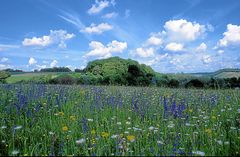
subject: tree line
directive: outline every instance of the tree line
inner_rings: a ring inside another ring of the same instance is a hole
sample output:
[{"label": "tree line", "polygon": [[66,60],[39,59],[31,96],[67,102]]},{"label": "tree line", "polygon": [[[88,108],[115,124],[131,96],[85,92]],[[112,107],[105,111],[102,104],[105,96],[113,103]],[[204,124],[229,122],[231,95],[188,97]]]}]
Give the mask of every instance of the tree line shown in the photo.
[{"label": "tree line", "polygon": [[[113,57],[106,59],[96,60],[88,63],[85,69],[75,69],[74,74],[68,67],[62,67],[46,68],[34,72],[60,72],[61,74],[54,78],[42,76],[28,81],[22,81],[22,83],[27,83],[31,82],[34,83],[57,84],[75,84],[98,85],[112,85],[135,86],[156,86],[160,87],[181,88],[212,88],[216,89],[223,88],[240,88],[240,78],[225,78],[203,77],[173,77],[166,74],[161,74],[157,73],[149,66],[142,64],[130,59],[124,59],[117,57]],[[1,82],[11,75],[8,73],[15,71],[8,69],[2,77]]]}]

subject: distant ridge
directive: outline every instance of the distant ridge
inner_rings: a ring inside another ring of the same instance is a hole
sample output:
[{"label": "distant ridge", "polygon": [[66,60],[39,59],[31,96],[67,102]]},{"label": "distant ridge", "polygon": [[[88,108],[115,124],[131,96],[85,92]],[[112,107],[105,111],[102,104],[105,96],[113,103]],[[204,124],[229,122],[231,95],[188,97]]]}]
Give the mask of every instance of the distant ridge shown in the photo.
[{"label": "distant ridge", "polygon": [[200,73],[202,72],[198,73],[188,73],[191,75],[199,77],[207,77],[222,78],[227,78],[236,77],[236,78],[240,77],[240,69],[235,68],[231,69],[232,68],[228,68],[224,69],[221,69],[214,72],[204,72]]}]

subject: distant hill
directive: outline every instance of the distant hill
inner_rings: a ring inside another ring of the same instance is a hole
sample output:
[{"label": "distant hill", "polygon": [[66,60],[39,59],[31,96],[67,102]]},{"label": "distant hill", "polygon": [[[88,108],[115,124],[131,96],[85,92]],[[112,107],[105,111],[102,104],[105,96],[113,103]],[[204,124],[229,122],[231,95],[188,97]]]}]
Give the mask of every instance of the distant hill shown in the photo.
[{"label": "distant hill", "polygon": [[197,73],[190,73],[190,75],[198,77],[206,77],[221,78],[230,78],[234,77],[239,78],[240,76],[240,69],[223,69],[213,72]]}]

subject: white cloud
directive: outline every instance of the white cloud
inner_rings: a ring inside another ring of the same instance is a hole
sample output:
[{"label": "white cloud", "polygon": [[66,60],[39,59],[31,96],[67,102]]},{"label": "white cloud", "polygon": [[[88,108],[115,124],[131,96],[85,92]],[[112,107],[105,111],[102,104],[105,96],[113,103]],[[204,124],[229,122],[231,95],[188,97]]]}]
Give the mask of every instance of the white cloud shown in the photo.
[{"label": "white cloud", "polygon": [[115,0],[108,1],[106,0],[98,1],[100,0],[95,0],[95,4],[93,4],[91,8],[87,11],[90,15],[99,13],[104,9],[110,6],[111,5],[115,6],[116,3]]},{"label": "white cloud", "polygon": [[216,52],[220,55],[224,53],[224,50],[219,50]]},{"label": "white cloud", "polygon": [[86,27],[80,31],[84,33],[95,34],[100,34],[104,32],[105,31],[106,31],[110,30],[114,27],[107,23],[102,23],[98,25],[97,25],[93,23],[94,24],[92,24],[88,27]]},{"label": "white cloud", "polygon": [[163,44],[163,40],[159,37],[155,36],[151,36],[146,42],[146,45],[151,46],[149,45],[155,46],[159,46]]},{"label": "white cloud", "polygon": [[13,67],[10,65],[0,64],[0,70],[11,68]]},{"label": "white cloud", "polygon": [[236,25],[228,24],[227,27],[227,31],[223,33],[224,37],[223,38],[219,40],[218,45],[220,47],[226,47],[230,45],[239,45],[240,43],[240,26]]},{"label": "white cloud", "polygon": [[145,57],[150,57],[154,56],[155,49],[151,47],[149,48],[145,48],[139,47],[141,48],[137,48],[133,53],[133,54],[138,56],[140,57],[147,58]]},{"label": "white cloud", "polygon": [[33,65],[37,63],[37,59],[36,61],[33,57],[30,57],[29,62],[28,61],[29,65]]},{"label": "white cloud", "polygon": [[147,65],[152,66],[157,65],[155,64],[160,63],[158,62],[166,58],[167,56],[168,58],[168,53],[163,54],[161,55],[162,54],[156,55],[155,56],[153,59],[141,62]]},{"label": "white cloud", "polygon": [[41,37],[25,38],[23,42],[22,41],[23,46],[38,46],[45,47],[54,44],[59,44],[57,45],[61,48],[65,48],[66,46],[65,41],[66,41],[74,37],[76,35],[67,33],[67,31],[63,30],[50,30],[50,34],[49,35],[45,35]]},{"label": "white cloud", "polygon": [[9,59],[5,57],[3,57],[0,61],[3,62],[7,62]]},{"label": "white cloud", "polygon": [[10,49],[19,48],[19,45],[12,45],[4,44],[0,44],[0,51],[4,51]]},{"label": "white cloud", "polygon": [[62,11],[62,15],[58,15],[58,16],[67,22],[73,25],[78,29],[80,30],[81,29],[85,27],[81,20],[80,19],[78,15],[73,13],[64,11],[62,9],[61,13]]},{"label": "white cloud", "polygon": [[35,66],[39,69],[43,69],[47,68],[47,65],[37,65]]},{"label": "white cloud", "polygon": [[112,53],[122,53],[127,47],[127,43],[125,42],[121,42],[114,40],[112,42],[107,44],[106,46],[104,45],[100,42],[96,41],[93,41],[89,44],[90,50],[91,48],[90,52],[89,52],[84,56],[87,57],[97,57],[104,58],[111,57],[112,55]]},{"label": "white cloud", "polygon": [[57,60],[53,60],[50,65],[50,67],[52,67],[53,68],[54,66],[55,68],[58,62]]},{"label": "white cloud", "polygon": [[183,45],[179,43],[172,42],[172,43],[167,44],[165,48],[165,50],[177,52],[178,51],[182,51],[183,49]]},{"label": "white cloud", "polygon": [[207,45],[205,43],[201,43],[196,49],[197,52],[205,52],[207,48]]},{"label": "white cloud", "polygon": [[212,59],[210,55],[204,55],[202,58],[203,63],[206,64],[213,62],[212,61]]},{"label": "white cloud", "polygon": [[177,42],[192,41],[196,40],[199,36],[201,36],[206,30],[205,26],[195,22],[190,22],[186,20],[182,19],[178,20],[171,20],[166,22],[164,26],[164,27],[166,31],[167,32],[163,31],[163,34],[166,34],[169,40],[172,41]]},{"label": "white cloud", "polygon": [[172,58],[172,60],[170,60],[170,63],[174,65],[178,65],[182,63],[181,62],[180,58]]},{"label": "white cloud", "polygon": [[102,16],[102,18],[104,18],[109,19],[114,18],[118,16],[118,13],[114,12],[110,12],[112,13],[108,13]]}]

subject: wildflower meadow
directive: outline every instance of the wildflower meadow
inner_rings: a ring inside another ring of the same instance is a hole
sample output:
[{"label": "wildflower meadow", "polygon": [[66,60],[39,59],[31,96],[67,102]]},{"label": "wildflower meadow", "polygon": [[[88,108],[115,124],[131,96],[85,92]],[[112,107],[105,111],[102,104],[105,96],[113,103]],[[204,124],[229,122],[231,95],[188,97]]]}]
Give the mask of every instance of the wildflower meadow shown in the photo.
[{"label": "wildflower meadow", "polygon": [[183,89],[177,89],[150,87],[99,86],[43,85],[30,84],[26,85],[16,84],[1,84],[0,89],[0,155],[27,156],[38,155],[51,156],[65,155],[72,156],[149,156],[160,156],[164,155],[179,156],[204,156],[215,155],[224,156],[239,155],[240,151],[240,91],[229,89],[225,90]]}]

